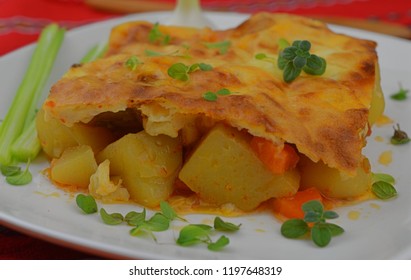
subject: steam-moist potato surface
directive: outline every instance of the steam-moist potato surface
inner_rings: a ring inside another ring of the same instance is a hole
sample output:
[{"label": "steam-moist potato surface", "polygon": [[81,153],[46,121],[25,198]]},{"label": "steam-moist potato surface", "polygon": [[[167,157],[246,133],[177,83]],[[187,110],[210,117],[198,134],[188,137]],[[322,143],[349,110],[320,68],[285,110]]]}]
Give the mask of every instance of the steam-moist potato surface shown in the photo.
[{"label": "steam-moist potato surface", "polygon": [[179,174],[179,178],[193,191],[203,200],[218,205],[222,205],[226,203],[231,203],[240,209],[246,211],[252,210],[259,206],[262,202],[274,197],[285,197],[294,195],[297,191],[299,187],[300,177],[299,172],[295,169],[290,170],[280,175],[272,173],[259,159],[251,148],[249,142],[250,135],[242,133],[234,128],[222,125],[216,125],[205,138],[189,158],[183,167]]},{"label": "steam-moist potato surface", "polygon": [[173,186],[182,162],[182,149],[178,138],[172,138],[166,135],[152,136],[148,135],[145,131],[133,134],[128,134],[109,145],[97,155],[97,162],[110,161],[110,175],[119,176],[130,194],[131,199],[142,205],[152,207],[158,206],[160,202],[167,199],[173,191]]},{"label": "steam-moist potato surface", "polygon": [[[79,122],[87,123],[101,113],[109,111],[114,112],[145,106],[144,126],[157,128],[147,132],[153,135],[160,134],[174,135],[197,115],[202,115],[216,121],[223,120],[234,127],[247,130],[253,135],[279,142],[294,143],[299,151],[315,162],[320,161],[333,168],[354,174],[363,161],[362,150],[369,127],[381,113],[384,107],[379,78],[376,43],[334,33],[323,23],[295,15],[258,13],[236,28],[224,31],[168,26],[160,26],[159,31],[171,37],[168,44],[149,41],[149,33],[154,23],[144,22],[130,22],[115,27],[110,35],[109,50],[106,57],[90,63],[73,66],[52,88],[44,106],[45,114],[70,126]],[[264,53],[275,60],[279,55],[279,39],[285,39],[290,42],[297,40],[309,40],[312,45],[311,52],[326,59],[327,68],[323,76],[312,76],[304,73],[294,81],[288,84],[283,81],[282,73],[275,64],[255,59],[256,53]],[[195,71],[189,75],[189,80],[185,82],[171,78],[166,72],[175,62],[190,65],[201,62],[213,65],[212,71]],[[215,92],[223,88],[229,89],[233,94],[226,96],[220,96],[216,102],[204,101],[203,94],[208,91]],[[207,47],[206,43],[228,41],[231,46],[222,54],[219,49]],[[141,63],[133,70],[125,66],[125,62],[135,54]],[[161,53],[155,56],[148,55],[147,50]]]}]

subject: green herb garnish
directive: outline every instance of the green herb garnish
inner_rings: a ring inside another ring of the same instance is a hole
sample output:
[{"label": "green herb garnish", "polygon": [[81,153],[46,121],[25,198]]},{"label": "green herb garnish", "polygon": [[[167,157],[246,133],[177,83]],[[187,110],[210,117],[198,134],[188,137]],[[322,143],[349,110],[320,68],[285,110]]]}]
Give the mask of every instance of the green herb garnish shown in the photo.
[{"label": "green herb garnish", "polygon": [[206,91],[203,95],[203,97],[206,101],[210,101],[212,102],[217,100],[218,98],[217,94],[213,92],[209,91],[207,93]]},{"label": "green herb garnish", "polygon": [[240,225],[236,225],[232,223],[223,221],[220,217],[215,217],[214,222],[214,228],[219,231],[223,231],[232,232],[237,231],[240,229],[241,223]]},{"label": "green herb garnish", "polygon": [[126,221],[128,225],[133,226],[138,226],[142,224],[145,221],[146,217],[146,210],[145,207],[141,213],[139,213],[135,211],[131,211],[128,213],[126,215],[124,220]]},{"label": "green herb garnish", "polygon": [[[214,232],[212,227],[208,225],[202,224],[190,224],[181,229],[178,239],[177,238],[176,243],[182,246],[190,246],[196,244],[203,243],[207,244],[207,249],[214,251],[218,251],[222,249],[229,244],[229,238],[223,235],[215,242],[212,241],[211,236]],[[240,225],[236,225],[232,223],[223,221],[220,217],[216,217],[214,221],[214,230],[218,231],[233,232],[239,230]]]},{"label": "green herb garnish", "polygon": [[216,242],[212,242],[208,244],[207,248],[212,251],[219,251],[221,250],[229,244],[229,238],[225,237],[227,236],[222,235]]},{"label": "green herb garnish", "polygon": [[384,200],[392,198],[396,196],[397,196],[397,192],[394,186],[393,186],[395,183],[395,179],[391,175],[383,173],[372,173],[372,186],[371,190],[375,196],[376,196],[380,199]]},{"label": "green herb garnish", "polygon": [[326,68],[326,60],[314,54],[310,54],[309,51],[311,48],[311,43],[306,40],[297,40],[293,42],[292,46],[287,47],[280,52],[278,57],[277,64],[279,69],[283,70],[283,77],[284,81],[288,83],[293,81],[299,76],[302,71],[312,75],[321,75],[325,72]]},{"label": "green herb garnish", "polygon": [[391,95],[390,94],[390,98],[394,100],[401,101],[407,99],[409,91],[408,89],[404,89],[400,84],[400,89],[396,92]]},{"label": "green herb garnish", "polygon": [[168,75],[174,79],[180,80],[183,81],[188,81],[189,79],[189,74],[199,69],[203,71],[209,71],[213,69],[214,68],[210,65],[205,63],[196,63],[190,66],[188,66],[182,63],[175,63],[168,68]]},{"label": "green herb garnish", "polygon": [[405,144],[411,141],[406,132],[401,130],[399,124],[397,124],[397,128],[394,127],[394,134],[391,138],[390,142],[395,145],[398,145]]},{"label": "green herb garnish", "polygon": [[[188,222],[187,220],[177,215],[174,209],[167,202],[163,201],[160,204],[161,212],[155,212],[147,221],[145,207],[142,212],[130,211],[124,216],[120,213],[109,213],[103,208],[100,209],[100,216],[104,223],[110,225],[118,225],[124,222],[133,227],[129,232],[130,235],[139,237],[144,236],[149,236],[157,243],[157,239],[154,233],[169,230],[172,221],[177,219],[184,222]],[[210,236],[217,231],[233,232],[239,230],[241,225],[236,225],[232,223],[224,221],[217,216],[214,221],[214,227],[203,224],[189,224],[181,229],[176,243],[182,246],[189,246],[194,244],[203,243],[207,244],[208,249],[212,251],[219,251],[229,244],[229,240],[226,236],[222,235],[214,243]],[[76,202],[79,208],[83,210],[85,213],[90,214],[98,212],[98,207],[94,198],[90,195],[78,194],[76,197]]]},{"label": "green herb garnish", "polygon": [[155,23],[149,33],[149,41],[152,43],[159,42],[164,45],[168,45],[171,39],[171,37],[170,36],[161,32],[159,28],[159,23]]},{"label": "green herb garnish", "polygon": [[171,221],[177,219],[178,219],[182,221],[187,222],[187,220],[177,215],[177,214],[174,209],[170,206],[170,204],[165,201],[161,201],[160,203],[160,207],[162,214],[166,217]]},{"label": "green herb garnish", "polygon": [[383,181],[389,183],[393,185],[395,184],[395,178],[392,176],[388,174],[384,173],[372,173],[372,183],[378,182],[379,181]]},{"label": "green herb garnish", "polygon": [[208,91],[203,94],[203,98],[208,101],[214,102],[215,101],[218,99],[218,95],[223,95],[221,96],[233,94],[232,93],[229,89],[224,88],[214,92]]},{"label": "green herb garnish", "polygon": [[176,243],[182,246],[189,246],[200,243],[210,243],[212,242],[210,236],[209,236],[212,230],[212,226],[204,225],[191,224],[182,228],[180,231],[178,239],[177,238]]},{"label": "green herb garnish", "polygon": [[378,181],[372,184],[372,191],[379,199],[386,200],[394,197],[397,196],[397,192],[393,185],[387,182],[383,181]]},{"label": "green herb garnish", "polygon": [[[337,213],[333,211],[325,211],[320,201],[313,200],[303,204],[302,208],[305,214],[304,219],[290,219],[283,223],[281,230],[282,235],[288,238],[299,238],[310,232],[311,239],[318,247],[326,247],[330,242],[332,237],[342,234],[345,230],[338,225],[326,222],[327,219],[334,219],[338,217]],[[313,223],[311,229],[308,223]]]},{"label": "green herb garnish", "polygon": [[124,218],[122,214],[118,213],[110,213],[112,214],[107,213],[105,209],[101,207],[100,211],[100,215],[104,223],[110,225],[116,225],[121,224],[124,220]]},{"label": "green herb garnish", "polygon": [[94,198],[90,195],[78,194],[76,197],[76,203],[79,208],[85,212],[83,213],[89,214],[96,213],[98,210],[97,204]]},{"label": "green herb garnish", "polygon": [[155,213],[149,220],[143,223],[140,227],[144,228],[145,230],[156,231],[164,231],[169,229],[170,225],[170,219],[165,216],[161,213]]},{"label": "green herb garnish", "polygon": [[137,56],[134,55],[132,56],[126,60],[125,65],[127,67],[131,70],[134,71],[137,67],[139,65],[143,63],[141,62],[140,61]]},{"label": "green herb garnish", "polygon": [[16,175],[20,173],[21,173],[21,167],[13,165],[1,165],[0,168],[1,172],[3,176],[11,176]]},{"label": "green herb garnish", "polygon": [[18,186],[25,185],[31,182],[32,180],[32,175],[30,171],[29,172],[30,160],[26,165],[26,167],[23,172],[19,167],[14,166],[10,166],[7,168],[3,168],[2,166],[2,174],[6,176],[6,182],[12,185]]},{"label": "green herb garnish", "polygon": [[218,42],[212,43],[205,43],[205,46],[210,49],[218,49],[220,54],[226,54],[231,45],[231,42],[227,40],[225,41]]},{"label": "green herb garnish", "polygon": [[188,66],[182,63],[178,63],[171,65],[168,69],[168,75],[174,79],[183,81],[187,81],[189,78],[188,72],[189,68]]},{"label": "green herb garnish", "polygon": [[215,93],[218,95],[230,95],[232,93],[229,89],[225,88],[219,90]]}]

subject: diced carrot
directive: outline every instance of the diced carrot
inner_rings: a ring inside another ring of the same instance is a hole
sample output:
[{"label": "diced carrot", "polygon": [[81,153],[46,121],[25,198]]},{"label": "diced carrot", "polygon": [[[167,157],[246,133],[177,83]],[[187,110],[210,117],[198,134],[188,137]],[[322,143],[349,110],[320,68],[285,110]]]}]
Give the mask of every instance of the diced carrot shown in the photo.
[{"label": "diced carrot", "polygon": [[295,195],[291,197],[277,198],[274,199],[272,204],[274,212],[283,216],[287,218],[304,218],[304,213],[302,209],[302,205],[306,202],[313,200],[318,200],[322,203],[322,196],[320,192],[315,188],[309,188],[301,191],[298,191]]},{"label": "diced carrot", "polygon": [[284,172],[293,168],[298,164],[299,158],[298,154],[292,146],[286,143],[282,147],[275,144],[271,141],[260,137],[253,137],[250,143],[251,147],[258,157],[267,167],[271,171],[276,174],[283,174]]}]

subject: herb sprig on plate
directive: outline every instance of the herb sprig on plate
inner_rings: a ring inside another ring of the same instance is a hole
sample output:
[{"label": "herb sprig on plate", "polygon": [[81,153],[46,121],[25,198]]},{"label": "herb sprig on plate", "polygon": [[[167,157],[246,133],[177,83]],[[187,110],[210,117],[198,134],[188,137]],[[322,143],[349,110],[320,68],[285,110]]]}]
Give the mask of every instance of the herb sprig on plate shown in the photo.
[{"label": "herb sprig on plate", "polygon": [[103,222],[108,225],[118,225],[124,222],[133,227],[129,232],[131,236],[149,236],[157,243],[157,239],[154,233],[169,230],[171,225],[172,221],[178,220],[189,224],[183,227],[180,231],[176,243],[182,246],[189,246],[202,243],[206,244],[208,249],[212,251],[217,251],[221,250],[231,242],[228,237],[224,235],[220,236],[216,241],[212,241],[212,236],[217,232],[234,232],[239,230],[241,225],[236,225],[232,223],[224,221],[219,217],[215,217],[213,226],[202,224],[191,224],[184,218],[178,215],[168,202],[162,201],[160,204],[160,212],[156,212],[148,219],[145,207],[142,212],[130,211],[124,216],[120,213],[108,213],[103,207],[98,211],[98,206],[94,198],[91,195],[79,194],[76,197],[77,206],[86,214],[91,214],[99,212]]},{"label": "herb sprig on plate", "polygon": [[328,245],[333,237],[340,235],[344,232],[343,228],[335,224],[327,222],[326,220],[338,218],[338,214],[336,212],[328,210],[324,210],[323,205],[317,200],[312,200],[303,204],[302,207],[305,215],[303,219],[293,218],[284,222],[281,227],[281,234],[286,237],[294,239],[299,238],[309,233],[312,240],[318,247],[324,247]]}]

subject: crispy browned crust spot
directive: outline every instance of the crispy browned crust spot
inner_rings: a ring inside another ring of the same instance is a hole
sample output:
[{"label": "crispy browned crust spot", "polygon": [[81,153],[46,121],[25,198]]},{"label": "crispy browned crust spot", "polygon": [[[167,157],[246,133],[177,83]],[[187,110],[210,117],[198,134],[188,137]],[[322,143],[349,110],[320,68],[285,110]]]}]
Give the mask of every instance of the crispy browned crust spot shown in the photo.
[{"label": "crispy browned crust spot", "polygon": [[[251,134],[295,144],[299,151],[315,161],[321,160],[330,166],[353,173],[363,160],[362,149],[365,144],[363,132],[367,126],[370,104],[376,81],[377,56],[374,42],[333,33],[323,23],[302,17],[283,14],[260,13],[253,16],[236,28],[223,31],[166,26],[161,26],[161,31],[171,36],[171,44],[149,43],[148,34],[153,24],[146,22],[132,22],[123,24],[113,29],[107,57],[84,65],[73,67],[53,86],[46,102],[44,108],[48,115],[61,120],[68,125],[78,122],[88,122],[100,113],[122,111],[129,107],[138,108],[143,104],[157,103],[168,108],[174,108],[181,114],[201,114],[216,120],[223,120],[240,129],[247,129]],[[283,82],[281,71],[274,64],[254,59],[255,54],[263,53],[276,58],[278,54],[278,41],[281,37],[289,41],[304,39],[312,42],[312,52],[327,59],[327,72],[321,76],[302,75],[290,84]],[[194,71],[186,83],[167,76],[167,69],[178,61],[188,65],[201,62],[213,65],[213,71]],[[233,94],[219,97],[216,102],[205,101],[202,96],[207,91],[216,91],[227,87]],[[220,54],[218,50],[207,48],[204,42],[216,42],[230,39],[231,46],[226,54]],[[137,55],[143,63],[133,71],[123,65],[130,55]],[[146,49],[170,55],[156,56],[146,56]]]}]

